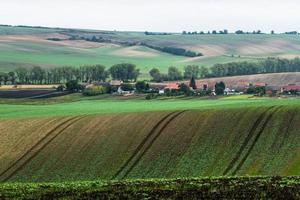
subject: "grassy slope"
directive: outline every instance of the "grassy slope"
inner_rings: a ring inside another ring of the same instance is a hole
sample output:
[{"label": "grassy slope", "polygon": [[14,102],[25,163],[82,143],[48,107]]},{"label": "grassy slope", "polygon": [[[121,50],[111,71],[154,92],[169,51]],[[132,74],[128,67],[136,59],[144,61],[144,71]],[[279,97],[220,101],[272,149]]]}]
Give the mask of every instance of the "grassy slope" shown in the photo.
[{"label": "grassy slope", "polygon": [[[291,56],[300,55],[300,40],[299,36],[276,35],[236,35],[232,34],[226,35],[209,35],[187,36],[178,35],[156,36],[146,36],[142,33],[128,32],[114,32],[114,34],[101,34],[99,31],[99,36],[120,41],[140,41],[159,46],[173,46],[186,48],[196,51],[202,52],[207,56],[194,59],[162,53],[145,47],[139,47],[135,50],[137,54],[132,54],[128,51],[128,47],[116,47],[106,46],[99,48],[86,48],[80,47],[55,45],[55,41],[51,44],[29,41],[1,41],[0,46],[0,70],[4,71],[8,71],[19,66],[27,66],[40,65],[45,67],[69,65],[79,66],[86,64],[103,64],[109,67],[110,66],[117,63],[128,62],[138,65],[142,72],[142,77],[147,78],[149,69],[155,67],[159,67],[165,72],[169,66],[174,65],[182,68],[186,64],[195,64],[207,66],[211,66],[216,63],[221,63],[235,61],[244,61],[251,60],[256,61],[260,58],[270,56]],[[14,34],[25,35],[32,35],[47,34],[55,32],[60,32],[63,30],[50,29],[18,28],[14,27],[0,27],[0,35],[10,35]],[[236,56],[231,57],[232,53]]]},{"label": "grassy slope", "polygon": [[16,102],[16,104],[8,104],[8,102],[0,105],[0,119],[28,118],[39,117],[61,116],[65,116],[85,114],[98,114],[121,113],[156,111],[180,110],[191,109],[206,109],[239,108],[246,107],[265,106],[282,105],[299,106],[300,102],[298,98],[292,99],[273,99],[265,98],[252,99],[245,96],[239,96],[233,99],[228,99],[226,98],[218,100],[200,100],[196,99],[186,100],[175,99],[157,100],[130,100],[132,99],[124,100],[117,99],[97,100],[87,100],[75,97],[70,97],[79,101],[41,105],[30,105],[32,104],[25,105],[21,102]]},{"label": "grassy slope", "polygon": [[300,111],[299,106],[288,106],[262,107],[257,106],[246,108],[194,110],[182,112],[151,112],[120,114],[111,114],[80,117],[68,117],[42,118],[15,120],[5,120],[0,122],[1,135],[0,142],[1,181],[7,180],[14,181],[61,181],[132,178],[165,178],[234,175],[300,175],[299,139],[300,121]]}]

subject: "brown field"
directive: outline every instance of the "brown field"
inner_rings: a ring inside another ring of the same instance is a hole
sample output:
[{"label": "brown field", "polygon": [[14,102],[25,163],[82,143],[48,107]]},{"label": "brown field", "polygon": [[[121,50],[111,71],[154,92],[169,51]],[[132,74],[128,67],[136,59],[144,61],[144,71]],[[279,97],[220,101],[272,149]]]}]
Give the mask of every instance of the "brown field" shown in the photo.
[{"label": "brown field", "polygon": [[[58,33],[50,33],[52,34],[47,34],[27,35],[0,35],[0,42],[4,43],[3,45],[5,45],[5,43],[17,42],[29,42],[33,43],[50,45],[55,46],[67,46],[67,47],[88,49],[91,48],[99,48],[109,46],[117,46],[113,44],[99,43],[80,40],[68,40],[69,37],[66,35]],[[55,41],[47,40],[47,38],[56,38],[63,39],[60,41]]]},{"label": "brown field", "polygon": [[49,85],[2,85],[0,86],[0,90],[8,90],[23,89],[54,89],[58,87],[60,85],[56,85],[53,84]]},{"label": "brown field", "polygon": [[208,83],[208,85],[213,85],[217,82],[223,81],[226,85],[226,86],[231,87],[237,86],[241,84],[248,83],[256,84],[257,83],[264,83],[271,86],[278,86],[280,87],[285,86],[291,84],[300,84],[300,72],[294,72],[290,73],[279,73],[267,74],[247,75],[243,76],[223,77],[216,78],[202,79],[197,82],[204,83]]}]

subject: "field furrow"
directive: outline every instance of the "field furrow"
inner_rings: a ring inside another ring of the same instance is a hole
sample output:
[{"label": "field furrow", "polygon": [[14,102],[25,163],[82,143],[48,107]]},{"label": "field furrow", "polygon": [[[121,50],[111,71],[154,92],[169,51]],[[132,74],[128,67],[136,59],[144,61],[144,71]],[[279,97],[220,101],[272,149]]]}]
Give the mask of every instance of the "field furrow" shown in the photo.
[{"label": "field furrow", "polygon": [[[34,145],[21,157],[13,163],[13,164],[0,174],[0,180],[2,181],[6,181],[10,179],[16,172],[20,170],[27,164],[35,157],[39,154],[39,152],[43,150],[48,144],[60,134],[74,123],[79,120],[83,118],[81,117],[73,117],[61,123],[53,129],[51,130],[46,134],[44,138],[43,138]],[[54,133],[57,132],[56,134]]]},{"label": "field furrow", "polygon": [[[2,166],[1,182],[7,182],[35,182],[93,180],[101,179],[105,180],[118,179],[153,178],[191,177],[214,176],[237,174],[242,175],[300,175],[300,169],[298,164],[300,144],[299,130],[300,110],[296,107],[269,107],[233,108],[162,112],[127,113],[119,114],[93,115],[59,118],[34,132],[27,133],[46,121],[54,120],[54,118],[44,119],[23,119],[18,124],[23,124],[25,128],[20,125],[16,128],[6,126],[14,124],[13,120],[5,121],[0,121],[0,128],[7,133],[0,135],[1,144],[6,145],[9,150],[5,155],[0,157],[0,162]],[[23,145],[18,137],[25,141]],[[19,151],[10,150],[19,147]],[[29,148],[30,141],[32,144]]]},{"label": "field furrow", "polygon": [[251,139],[254,135],[259,126],[262,121],[266,116],[267,112],[273,108],[274,107],[269,107],[271,108],[266,109],[257,119],[250,130],[249,133],[242,144],[236,155],[232,160],[228,166],[225,170],[223,174],[223,175],[227,175],[232,168],[233,168],[236,163],[240,158],[247,147]]}]

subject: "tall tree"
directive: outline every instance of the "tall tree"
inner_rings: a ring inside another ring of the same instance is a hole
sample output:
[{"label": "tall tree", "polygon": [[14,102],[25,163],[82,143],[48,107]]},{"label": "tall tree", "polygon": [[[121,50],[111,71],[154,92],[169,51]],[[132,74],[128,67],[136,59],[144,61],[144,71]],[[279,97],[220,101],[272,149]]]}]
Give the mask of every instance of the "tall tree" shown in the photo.
[{"label": "tall tree", "polygon": [[134,64],[124,63],[122,64],[117,64],[112,66],[109,71],[113,79],[121,80],[126,82],[127,81],[136,81],[140,73],[139,74],[139,69],[136,69],[136,67]]},{"label": "tall tree", "polygon": [[196,82],[194,77],[193,76],[190,80],[189,86],[195,90],[197,89],[197,87]]},{"label": "tall tree", "polygon": [[217,95],[223,95],[224,93],[225,87],[225,83],[221,81],[222,82],[217,82],[215,85],[215,91]]},{"label": "tall tree", "polygon": [[177,80],[182,80],[183,76],[182,78],[182,74],[181,72],[178,68],[171,66],[173,67],[169,67],[168,70],[168,79],[172,81]]},{"label": "tall tree", "polygon": [[187,65],[189,66],[185,66],[184,69],[184,78],[189,78],[187,79],[193,78],[191,77],[198,78],[199,76],[199,66],[195,65]]},{"label": "tall tree", "polygon": [[12,83],[10,84],[15,84],[16,76],[15,77],[15,72],[10,72],[8,73],[9,81]]},{"label": "tall tree", "polygon": [[153,80],[153,81],[157,82],[161,82],[162,80],[162,75],[159,70],[160,69],[154,68],[150,70],[149,73]]}]

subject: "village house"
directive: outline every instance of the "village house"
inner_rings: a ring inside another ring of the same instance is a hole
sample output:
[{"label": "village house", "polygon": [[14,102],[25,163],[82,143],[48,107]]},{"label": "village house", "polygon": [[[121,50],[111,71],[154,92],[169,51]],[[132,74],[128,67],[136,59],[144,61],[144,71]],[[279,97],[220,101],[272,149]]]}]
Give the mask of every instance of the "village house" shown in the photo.
[{"label": "village house", "polygon": [[160,94],[165,94],[165,91],[168,90],[178,90],[179,88],[179,83],[177,82],[166,82],[164,83],[150,83],[150,85],[149,85],[151,90],[159,91],[157,92]]},{"label": "village house", "polygon": [[281,92],[282,93],[287,93],[292,94],[290,93],[294,92],[299,95],[300,93],[300,85],[292,84],[288,84],[290,85],[284,86],[282,87]]}]

